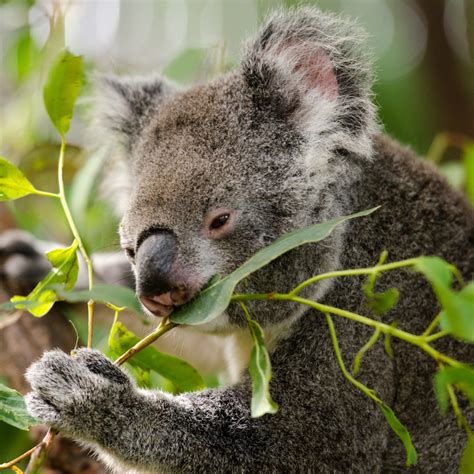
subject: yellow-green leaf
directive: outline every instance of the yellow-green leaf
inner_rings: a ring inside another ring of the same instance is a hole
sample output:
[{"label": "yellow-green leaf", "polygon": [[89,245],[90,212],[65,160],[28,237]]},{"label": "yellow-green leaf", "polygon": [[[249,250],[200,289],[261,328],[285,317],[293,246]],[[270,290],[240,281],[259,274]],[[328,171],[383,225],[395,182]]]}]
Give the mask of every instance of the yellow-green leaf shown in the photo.
[{"label": "yellow-green leaf", "polygon": [[[179,392],[187,392],[200,390],[206,387],[201,376],[194,367],[185,361],[176,357],[161,352],[151,346],[149,346],[133,355],[127,362],[144,370],[152,370],[156,372],[172,382]],[[120,356],[140,341],[138,337],[130,331],[120,322],[116,322],[113,326],[109,338],[109,347],[115,357]]]},{"label": "yellow-green leaf", "polygon": [[74,286],[77,280],[78,272],[78,267],[77,250],[78,244],[75,240],[70,247],[52,250],[46,254],[53,267],[46,277],[40,282],[36,286],[28,296],[15,296],[10,299],[17,309],[25,309],[35,316],[40,317],[46,314],[52,307],[59,298],[56,292],[52,287],[59,284],[66,290],[71,290]]},{"label": "yellow-green leaf", "polygon": [[83,81],[83,61],[81,56],[75,56],[66,50],[61,52],[54,61],[49,73],[43,92],[43,97],[46,109],[51,120],[58,131],[63,137],[68,132],[73,114],[74,105],[82,87]]},{"label": "yellow-green leaf", "polygon": [[16,166],[4,158],[0,157],[0,201],[5,201],[14,200],[28,195],[37,193],[37,190]]}]

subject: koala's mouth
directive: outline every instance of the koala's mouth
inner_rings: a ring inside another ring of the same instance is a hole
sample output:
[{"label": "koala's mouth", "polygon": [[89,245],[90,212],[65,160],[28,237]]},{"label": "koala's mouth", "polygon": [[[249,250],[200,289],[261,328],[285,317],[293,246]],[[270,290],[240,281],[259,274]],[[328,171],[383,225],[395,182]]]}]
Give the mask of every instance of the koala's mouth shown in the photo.
[{"label": "koala's mouth", "polygon": [[173,312],[175,308],[185,304],[190,298],[192,296],[188,289],[184,286],[178,286],[165,293],[157,295],[149,296],[142,295],[139,299],[146,310],[147,310],[155,316],[160,317],[164,317],[168,316]]}]

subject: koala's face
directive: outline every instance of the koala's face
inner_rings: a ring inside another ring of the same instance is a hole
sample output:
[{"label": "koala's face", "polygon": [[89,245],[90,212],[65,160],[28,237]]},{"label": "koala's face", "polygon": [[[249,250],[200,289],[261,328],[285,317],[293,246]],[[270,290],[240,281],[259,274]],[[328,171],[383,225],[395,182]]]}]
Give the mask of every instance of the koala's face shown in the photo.
[{"label": "koala's face", "polygon": [[[121,242],[134,267],[138,294],[147,312],[160,316],[167,315],[177,306],[187,301],[215,275],[228,275],[261,248],[287,232],[341,214],[344,190],[357,174],[358,162],[371,158],[371,134],[375,131],[373,107],[369,99],[370,75],[353,25],[305,11],[290,21],[278,15],[268,22],[247,52],[237,70],[210,83],[183,91],[176,89],[160,78],[138,80],[106,78],[98,124],[110,136],[108,145],[119,145],[129,184],[128,201],[121,228]],[[335,266],[339,249],[337,232],[321,246],[306,246],[290,252],[249,277],[237,289],[242,292],[287,291],[306,278]],[[264,324],[282,321],[294,313],[294,306],[262,302],[250,306],[253,317]],[[245,322],[240,309],[234,304],[222,318],[220,328]]]},{"label": "koala's face", "polygon": [[[250,92],[240,75],[231,75],[212,84],[173,95],[166,101],[140,136],[132,155],[133,191],[121,227],[121,240],[135,267],[138,293],[146,309],[158,315],[169,314],[173,306],[185,302],[216,274],[225,275],[233,271],[260,248],[286,232],[306,224],[308,215],[303,208],[305,192],[300,183],[307,178],[300,159],[303,140],[300,134],[286,122],[270,120],[265,114],[255,112]],[[282,289],[276,273],[274,278],[266,277],[265,291]]]}]

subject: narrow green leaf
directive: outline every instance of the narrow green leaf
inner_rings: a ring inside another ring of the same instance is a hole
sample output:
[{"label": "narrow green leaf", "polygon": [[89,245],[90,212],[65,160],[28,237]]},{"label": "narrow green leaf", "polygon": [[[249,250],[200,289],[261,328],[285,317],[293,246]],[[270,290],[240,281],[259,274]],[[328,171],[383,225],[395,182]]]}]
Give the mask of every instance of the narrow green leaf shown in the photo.
[{"label": "narrow green leaf", "polygon": [[82,87],[83,81],[83,64],[82,57],[76,56],[65,50],[60,53],[53,63],[48,75],[47,81],[44,87],[43,93],[43,97],[46,109],[51,120],[58,131],[63,137],[68,132],[73,114],[74,105]]},{"label": "narrow green leaf", "polygon": [[393,411],[389,406],[382,402],[379,402],[378,404],[387,421],[395,434],[399,437],[403,444],[407,455],[406,465],[409,466],[416,464],[417,460],[417,453],[414,447],[412,442],[411,437],[406,427],[402,424]]},{"label": "narrow green leaf", "polygon": [[0,201],[5,201],[14,200],[30,194],[35,194],[38,192],[34,186],[30,182],[17,167],[4,158],[0,157]]},{"label": "narrow green leaf", "polygon": [[465,148],[464,155],[465,179],[466,194],[474,205],[474,143],[469,146]]},{"label": "narrow green leaf", "polygon": [[461,458],[459,470],[459,474],[474,474],[474,437],[470,432],[468,435],[468,440],[465,447]]},{"label": "narrow green leaf", "polygon": [[69,292],[63,290],[59,288],[55,288],[56,293],[61,299],[72,303],[85,302],[89,301],[91,299],[105,304],[110,303],[117,307],[122,307],[130,310],[139,315],[144,314],[137,299],[135,292],[127,287],[111,285],[95,285],[92,290],[85,290]]},{"label": "narrow green leaf", "polygon": [[[160,352],[152,346],[149,346],[134,355],[128,362],[132,365],[140,368],[143,370],[152,370],[156,372],[172,382],[180,392],[189,392],[203,389],[205,385],[202,378],[195,368],[185,361],[176,357]],[[121,355],[140,341],[138,337],[130,331],[120,322],[116,322],[113,326],[109,338],[109,347],[116,357]]]},{"label": "narrow green leaf", "polygon": [[78,277],[77,241],[74,241],[70,247],[53,250],[47,253],[47,257],[53,267],[46,277],[40,282],[36,286],[28,296],[15,296],[10,299],[17,309],[25,309],[35,316],[40,317],[45,315],[59,298],[55,290],[50,287],[55,285],[59,285],[67,290],[71,290],[74,286]]},{"label": "narrow green leaf", "polygon": [[20,393],[0,383],[0,420],[6,423],[22,430],[27,430],[31,426],[39,423],[28,414],[24,399]]},{"label": "narrow green leaf", "polygon": [[195,299],[172,314],[171,320],[179,324],[197,325],[213,320],[222,314],[227,307],[237,284],[252,273],[261,268],[285,253],[303,244],[319,242],[329,236],[337,225],[354,218],[366,216],[378,209],[374,208],[369,210],[342,217],[323,223],[314,225],[295,231],[283,236],[268,246],[260,250],[238,269],[200,292]]},{"label": "narrow green leaf", "polygon": [[278,410],[278,404],[273,401],[270,394],[269,387],[271,379],[271,367],[270,358],[265,345],[263,330],[257,322],[249,318],[248,323],[254,345],[251,354],[249,366],[249,371],[252,382],[252,391],[251,412],[252,418],[260,417],[266,414],[275,414]]},{"label": "narrow green leaf", "polygon": [[442,413],[446,413],[449,405],[449,394],[447,388],[450,385],[454,385],[465,394],[472,404],[474,401],[474,368],[468,367],[447,367],[449,368],[444,368],[437,373],[434,380],[434,387],[439,406]]}]

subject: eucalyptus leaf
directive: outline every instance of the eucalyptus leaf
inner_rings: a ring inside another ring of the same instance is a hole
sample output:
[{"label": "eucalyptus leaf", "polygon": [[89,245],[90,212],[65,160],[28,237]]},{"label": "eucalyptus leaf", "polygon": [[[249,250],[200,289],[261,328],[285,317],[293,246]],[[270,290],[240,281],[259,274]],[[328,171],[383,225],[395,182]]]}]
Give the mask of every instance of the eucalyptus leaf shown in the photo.
[{"label": "eucalyptus leaf", "polygon": [[437,373],[434,380],[434,387],[439,407],[442,413],[446,413],[449,405],[449,399],[448,386],[454,385],[465,394],[472,404],[474,401],[474,368],[468,367],[447,367],[449,368],[444,368]]},{"label": "eucalyptus leaf", "polygon": [[471,282],[458,292],[454,291],[451,287],[453,279],[453,267],[442,259],[437,257],[420,257],[415,265],[415,269],[421,272],[430,282],[443,310],[441,313],[440,325],[442,329],[447,331],[457,338],[470,342],[474,342],[474,282]]},{"label": "eucalyptus leaf", "polygon": [[348,216],[341,217],[327,222],[313,225],[287,234],[278,239],[270,245],[260,250],[245,263],[232,273],[212,284],[198,294],[196,298],[171,315],[171,320],[176,323],[194,325],[206,323],[220,316],[227,307],[237,284],[252,273],[263,267],[283,254],[303,244],[319,242],[329,236],[335,227],[351,219],[368,215],[379,208],[374,208]]},{"label": "eucalyptus leaf", "polygon": [[[187,392],[199,390],[205,388],[204,382],[197,370],[184,360],[161,352],[152,346],[148,346],[135,354],[127,361],[132,365],[140,368],[143,370],[152,370],[156,372],[172,382],[179,392]],[[113,354],[117,357],[121,355],[140,341],[138,337],[130,331],[120,322],[115,322],[112,328],[109,338],[109,347]]]},{"label": "eucalyptus leaf", "polygon": [[64,49],[57,57],[51,66],[43,92],[43,97],[46,109],[52,122],[62,137],[68,132],[73,114],[74,105],[83,85],[83,62],[82,57],[76,56]]},{"label": "eucalyptus leaf", "polygon": [[457,338],[470,342],[474,342],[474,281],[472,281],[458,292],[451,291],[444,299],[443,307],[444,311],[441,312],[440,325],[441,329],[449,332]]},{"label": "eucalyptus leaf", "polygon": [[126,308],[141,316],[143,313],[134,291],[126,287],[115,285],[95,285],[92,290],[85,290],[68,292],[63,290],[60,288],[55,288],[57,295],[63,300],[73,303],[86,302],[91,299],[105,304],[109,303],[117,307]]},{"label": "eucalyptus leaf", "polygon": [[22,430],[28,430],[30,426],[38,424],[38,422],[28,414],[23,396],[16,391],[0,383],[0,420],[6,423]]},{"label": "eucalyptus leaf", "polygon": [[45,315],[59,298],[56,291],[50,287],[59,285],[66,290],[71,290],[74,286],[78,277],[77,241],[74,241],[70,247],[52,250],[47,253],[47,257],[53,267],[43,280],[39,282],[28,296],[15,296],[10,299],[17,309],[25,309],[35,316],[40,317]]},{"label": "eucalyptus leaf", "polygon": [[38,192],[34,186],[30,182],[16,166],[4,158],[0,157],[0,201],[5,201],[14,200],[30,194],[35,194]]},{"label": "eucalyptus leaf", "polygon": [[252,390],[251,413],[252,417],[256,418],[268,414],[275,414],[278,410],[278,404],[272,400],[269,389],[269,384],[271,380],[271,367],[270,358],[265,345],[263,330],[257,322],[249,318],[248,323],[254,345],[251,354],[249,365],[249,371],[252,382]]},{"label": "eucalyptus leaf", "polygon": [[417,463],[417,453],[412,442],[411,437],[406,427],[402,424],[393,411],[389,406],[382,402],[379,402],[378,405],[385,417],[390,426],[395,434],[399,437],[403,444],[405,448],[407,458],[406,463],[407,466],[411,466]]}]

